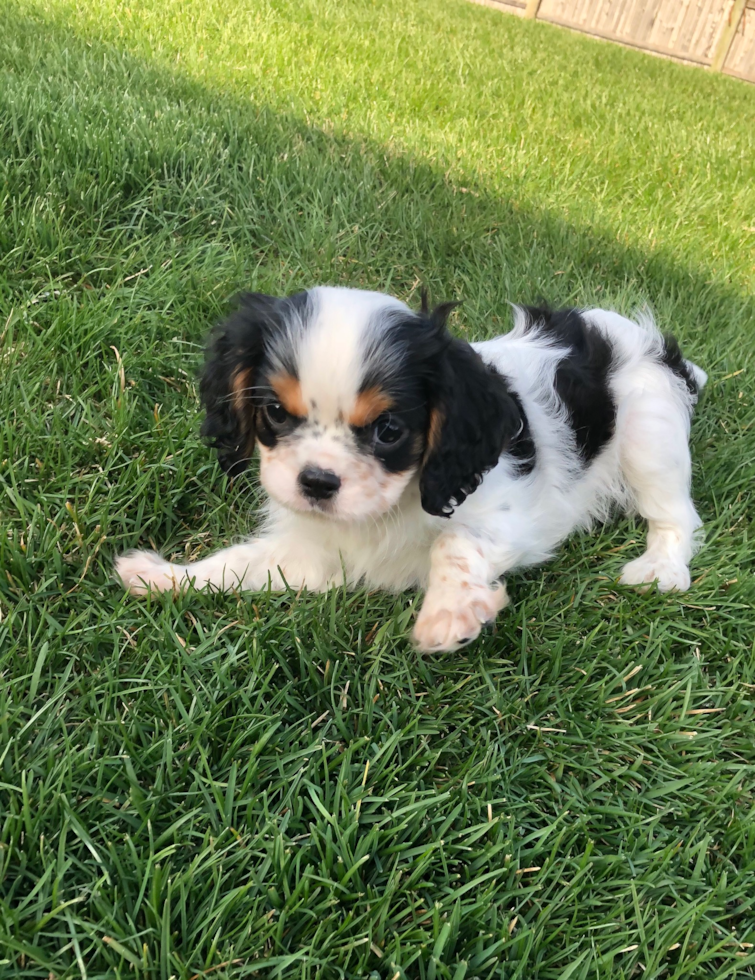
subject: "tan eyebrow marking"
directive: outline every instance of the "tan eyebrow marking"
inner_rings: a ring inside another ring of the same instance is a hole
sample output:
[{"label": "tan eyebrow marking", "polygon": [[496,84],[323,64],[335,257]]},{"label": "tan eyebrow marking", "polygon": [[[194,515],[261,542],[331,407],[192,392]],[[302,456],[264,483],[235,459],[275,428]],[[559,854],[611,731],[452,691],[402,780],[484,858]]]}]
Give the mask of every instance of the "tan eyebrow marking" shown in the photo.
[{"label": "tan eyebrow marking", "polygon": [[355,404],[348,417],[348,423],[356,428],[364,427],[374,421],[384,412],[393,406],[394,402],[386,393],[377,388],[373,387],[362,392],[357,396]]},{"label": "tan eyebrow marking", "polygon": [[305,417],[309,414],[303,397],[299,380],[287,373],[282,373],[270,377],[270,384],[278,397],[281,404],[289,414],[301,418]]}]

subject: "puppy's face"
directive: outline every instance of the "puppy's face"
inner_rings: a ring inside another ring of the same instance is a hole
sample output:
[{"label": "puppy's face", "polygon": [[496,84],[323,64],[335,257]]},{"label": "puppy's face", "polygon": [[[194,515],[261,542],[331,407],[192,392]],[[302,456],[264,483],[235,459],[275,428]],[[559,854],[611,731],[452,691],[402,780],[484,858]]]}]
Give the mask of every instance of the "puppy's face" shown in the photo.
[{"label": "puppy's face", "polygon": [[296,511],[315,512],[346,521],[381,515],[395,505],[417,469],[424,449],[427,414],[424,392],[408,370],[397,344],[400,322],[412,313],[396,301],[371,293],[319,288],[309,293],[293,331],[288,330],[283,343],[271,343],[259,376],[255,408],[261,467],[261,482],[273,499]]},{"label": "puppy's face", "polygon": [[[254,294],[244,297],[240,309],[216,334],[202,381],[202,397],[209,412],[202,431],[219,448],[221,465],[232,474],[246,467],[255,444],[259,442],[261,482],[272,498],[293,511],[319,514],[342,522],[381,516],[396,505],[410,481],[419,471],[423,505],[431,513],[446,514],[478,485],[484,470],[495,464],[506,437],[492,419],[482,419],[476,407],[483,392],[507,398],[504,381],[485,367],[468,345],[452,339],[444,328],[448,308],[418,314],[390,296],[356,290],[319,287],[283,300]],[[485,411],[490,417],[508,406],[490,404]],[[492,441],[478,430],[497,430]],[[484,459],[480,458],[479,443],[485,443]]]}]

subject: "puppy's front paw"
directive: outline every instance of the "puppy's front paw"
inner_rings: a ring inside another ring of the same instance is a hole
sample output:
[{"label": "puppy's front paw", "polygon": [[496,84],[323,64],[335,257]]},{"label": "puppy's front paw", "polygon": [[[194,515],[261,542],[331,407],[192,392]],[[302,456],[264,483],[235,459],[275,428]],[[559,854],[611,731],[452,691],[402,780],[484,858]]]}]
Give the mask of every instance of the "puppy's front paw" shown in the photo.
[{"label": "puppy's front paw", "polygon": [[689,569],[683,562],[661,557],[655,557],[646,553],[625,565],[619,581],[623,584],[644,586],[642,591],[646,591],[653,582],[657,583],[658,590],[662,592],[673,591],[687,591],[691,585]]},{"label": "puppy's front paw", "polygon": [[474,586],[464,590],[446,587],[428,590],[413,632],[413,639],[417,647],[425,652],[452,651],[474,640],[479,634],[483,625],[494,620],[497,614],[509,601],[505,586],[501,584],[496,587]]},{"label": "puppy's front paw", "polygon": [[160,592],[174,590],[177,586],[176,571],[175,567],[154,552],[136,550],[116,557],[115,566],[116,572],[126,590],[136,596],[145,596],[149,591]]}]

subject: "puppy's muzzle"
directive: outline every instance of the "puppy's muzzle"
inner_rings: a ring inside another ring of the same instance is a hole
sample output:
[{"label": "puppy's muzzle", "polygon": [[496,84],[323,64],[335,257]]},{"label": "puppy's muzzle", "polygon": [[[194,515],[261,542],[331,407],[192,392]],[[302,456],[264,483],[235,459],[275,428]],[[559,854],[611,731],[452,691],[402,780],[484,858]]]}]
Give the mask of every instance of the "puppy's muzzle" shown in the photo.
[{"label": "puppy's muzzle", "polygon": [[298,479],[301,490],[306,497],[314,501],[322,501],[330,499],[337,493],[341,485],[341,480],[337,474],[329,470],[325,470],[309,465],[300,472]]}]

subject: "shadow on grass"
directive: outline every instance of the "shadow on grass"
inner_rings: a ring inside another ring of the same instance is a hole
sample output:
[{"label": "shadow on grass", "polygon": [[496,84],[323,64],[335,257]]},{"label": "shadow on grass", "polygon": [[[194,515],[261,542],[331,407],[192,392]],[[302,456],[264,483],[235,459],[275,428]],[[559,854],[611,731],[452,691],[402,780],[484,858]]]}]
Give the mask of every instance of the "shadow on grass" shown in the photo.
[{"label": "shadow on grass", "polygon": [[[686,339],[705,342],[710,326],[728,340],[755,307],[753,300],[718,279],[714,270],[678,265],[660,249],[643,251],[623,246],[609,229],[569,224],[556,213],[492,194],[471,175],[460,181],[416,158],[369,141],[319,129],[260,104],[208,88],[177,70],[170,72],[98,38],[77,36],[65,22],[14,16],[12,10],[4,14],[4,32],[15,40],[5,59],[11,66],[3,96],[6,194],[2,247],[7,276],[19,296],[67,275],[96,288],[115,286],[125,248],[150,247],[158,258],[167,244],[233,252],[233,261],[221,261],[212,301],[203,300],[207,314],[215,314],[224,289],[255,285],[282,291],[324,280],[391,289],[405,296],[416,290],[418,280],[429,283],[440,296],[455,295],[467,300],[476,332],[488,332],[506,317],[509,300],[591,303],[607,297],[629,305],[643,300],[678,313],[669,324]],[[33,228],[22,229],[18,217],[33,200]],[[68,210],[67,218],[57,221],[45,198]],[[193,304],[202,299],[197,281],[185,283]],[[204,277],[213,264],[205,257]],[[21,76],[36,61],[27,81]],[[237,278],[229,283],[229,264]]]}]

